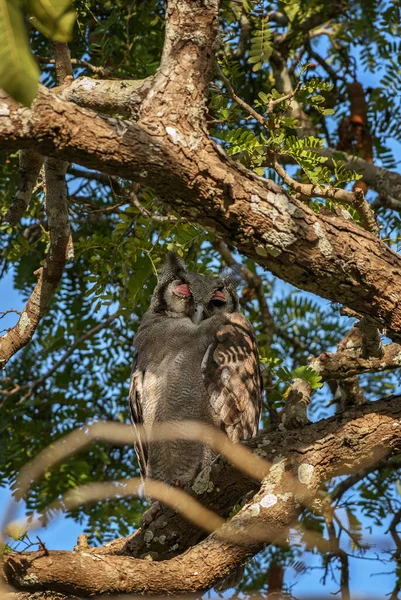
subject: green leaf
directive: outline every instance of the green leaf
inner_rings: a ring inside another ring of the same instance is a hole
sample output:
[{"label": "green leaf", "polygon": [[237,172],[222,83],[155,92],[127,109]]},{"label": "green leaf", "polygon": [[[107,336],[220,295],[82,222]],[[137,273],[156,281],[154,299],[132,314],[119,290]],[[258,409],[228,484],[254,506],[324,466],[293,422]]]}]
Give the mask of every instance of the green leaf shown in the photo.
[{"label": "green leaf", "polygon": [[26,106],[30,106],[37,93],[40,71],[31,53],[27,34],[22,13],[16,0],[0,0],[0,87],[13,98]]},{"label": "green leaf", "polygon": [[71,40],[73,27],[76,17],[75,11],[71,7],[71,0],[26,0],[27,11],[32,15],[31,20],[34,26],[47,37],[54,41],[61,42],[67,42]]},{"label": "green leaf", "polygon": [[296,368],[291,371],[291,377],[301,379],[309,383],[312,388],[312,390],[316,389],[321,388],[323,384],[321,383],[322,377],[315,371],[309,366],[302,366],[297,368]]}]

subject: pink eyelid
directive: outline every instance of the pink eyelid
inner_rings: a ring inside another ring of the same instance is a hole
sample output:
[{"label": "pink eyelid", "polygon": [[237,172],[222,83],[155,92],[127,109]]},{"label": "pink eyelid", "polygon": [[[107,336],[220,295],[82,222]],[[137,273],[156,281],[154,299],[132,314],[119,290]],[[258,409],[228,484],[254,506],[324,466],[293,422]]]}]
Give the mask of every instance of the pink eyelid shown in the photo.
[{"label": "pink eyelid", "polygon": [[218,300],[226,300],[224,293],[219,290],[218,289],[215,293],[215,296],[214,294],[213,299]]},{"label": "pink eyelid", "polygon": [[174,290],[175,293],[182,296],[188,296],[188,297],[192,295],[188,284],[180,284],[182,285],[178,285]]}]

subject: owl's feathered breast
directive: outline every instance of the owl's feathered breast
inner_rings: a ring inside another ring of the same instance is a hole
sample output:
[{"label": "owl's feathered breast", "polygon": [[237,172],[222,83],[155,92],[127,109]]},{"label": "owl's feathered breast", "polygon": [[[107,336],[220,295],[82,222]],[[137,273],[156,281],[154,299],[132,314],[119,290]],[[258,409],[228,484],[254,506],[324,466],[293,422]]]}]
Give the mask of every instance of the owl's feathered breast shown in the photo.
[{"label": "owl's feathered breast", "polygon": [[[261,381],[256,343],[251,324],[241,313],[224,314],[204,320],[197,327],[188,319],[160,318],[144,320],[138,331],[135,342],[137,353],[131,377],[130,396],[130,406],[133,423],[151,428],[154,422],[196,420],[214,425],[225,432],[231,440],[237,442],[254,436],[258,427],[261,405]],[[136,448],[143,476],[148,471],[149,453],[146,444],[138,444]],[[158,446],[161,453],[164,447]]]}]

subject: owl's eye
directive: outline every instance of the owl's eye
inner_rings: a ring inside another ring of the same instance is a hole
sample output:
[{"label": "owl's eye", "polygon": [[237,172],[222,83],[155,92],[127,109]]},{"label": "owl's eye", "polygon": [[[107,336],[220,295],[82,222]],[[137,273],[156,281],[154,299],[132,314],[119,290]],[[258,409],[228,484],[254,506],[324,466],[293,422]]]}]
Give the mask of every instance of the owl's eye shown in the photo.
[{"label": "owl's eye", "polygon": [[227,301],[225,295],[221,290],[217,290],[214,295],[212,299],[215,300]]},{"label": "owl's eye", "polygon": [[212,303],[216,306],[223,306],[226,302],[226,297],[224,293],[220,290],[217,290],[212,298]]},{"label": "owl's eye", "polygon": [[174,288],[174,293],[179,296],[184,297],[189,297],[192,295],[188,284],[181,284]]}]

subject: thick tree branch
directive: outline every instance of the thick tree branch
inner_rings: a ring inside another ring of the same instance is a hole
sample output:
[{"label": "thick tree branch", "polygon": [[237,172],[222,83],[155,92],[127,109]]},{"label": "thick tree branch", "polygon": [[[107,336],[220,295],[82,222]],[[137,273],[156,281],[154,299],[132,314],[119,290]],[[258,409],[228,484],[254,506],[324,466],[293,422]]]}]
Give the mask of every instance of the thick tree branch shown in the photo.
[{"label": "thick tree branch", "polygon": [[[295,521],[301,509],[297,502],[310,501],[316,494],[322,482],[336,475],[352,472],[399,452],[401,447],[401,397],[394,397],[353,409],[339,416],[304,427],[301,431],[263,434],[246,444],[257,452],[274,459],[274,465],[255,497],[232,520],[229,530],[241,532],[238,543],[249,525],[265,532],[267,542],[280,540],[287,530]],[[4,569],[9,582],[24,590],[46,589],[75,594],[91,595],[99,593],[188,593],[206,589],[233,570],[235,566],[261,549],[261,542],[252,542],[232,544],[222,540],[217,532],[184,554],[166,561],[154,561],[135,559],[129,557],[82,552],[52,552],[47,556],[32,553],[6,556]],[[224,461],[220,457],[220,475],[214,480],[217,464],[213,466],[207,487],[213,490],[225,468]],[[232,494],[231,500],[235,502],[235,487],[224,489],[223,495]],[[168,532],[169,528],[159,526],[159,535]],[[147,536],[149,553],[153,536]],[[251,482],[248,489],[256,490],[258,485]],[[294,487],[294,476],[299,483]],[[353,452],[348,452],[351,444]]]},{"label": "thick tree branch", "polygon": [[140,104],[149,92],[153,82],[153,76],[142,80],[97,80],[87,77],[80,77],[71,84],[66,87],[58,88],[61,97],[78,105],[100,112],[108,114],[117,114],[129,118],[134,117]]},{"label": "thick tree branch", "polygon": [[50,92],[42,90],[33,111],[19,108],[5,97],[2,107],[0,148],[9,149],[34,145],[44,152],[71,159],[87,167],[152,185],[158,195],[185,217],[211,229],[228,241],[236,244],[240,251],[270,269],[275,275],[302,288],[346,305],[359,313],[373,316],[386,327],[393,339],[401,339],[401,307],[398,299],[401,295],[401,285],[391,275],[401,267],[401,258],[382,243],[353,223],[332,215],[318,215],[300,202],[286,195],[280,186],[259,178],[239,167],[209,141],[181,130],[178,125],[163,125],[164,133],[152,133],[142,126],[101,116],[58,99]]},{"label": "thick tree branch", "polygon": [[0,120],[1,128],[0,148],[10,150],[33,147],[46,154],[77,162],[82,165],[152,186],[162,201],[166,202],[182,216],[212,230],[218,235],[237,246],[240,251],[269,269],[277,276],[302,288],[346,305],[360,314],[373,316],[386,328],[394,340],[401,339],[401,283],[391,275],[401,268],[401,258],[371,235],[352,223],[333,215],[318,215],[300,202],[288,196],[281,187],[253,175],[231,160],[207,137],[204,115],[205,101],[212,65],[212,47],[217,27],[217,1],[211,0],[207,3],[170,2],[162,63],[152,89],[141,106],[141,119],[138,125],[104,117],[55,97],[51,92],[42,90],[33,110],[22,109],[3,95]]},{"label": "thick tree branch", "polygon": [[388,344],[383,347],[383,354],[381,358],[377,358],[373,357],[365,358],[353,349],[344,349],[343,351],[333,353],[325,352],[318,357],[310,359],[310,366],[320,374],[324,380],[353,377],[353,376],[368,372],[377,372],[401,368],[401,346],[397,344]]}]

